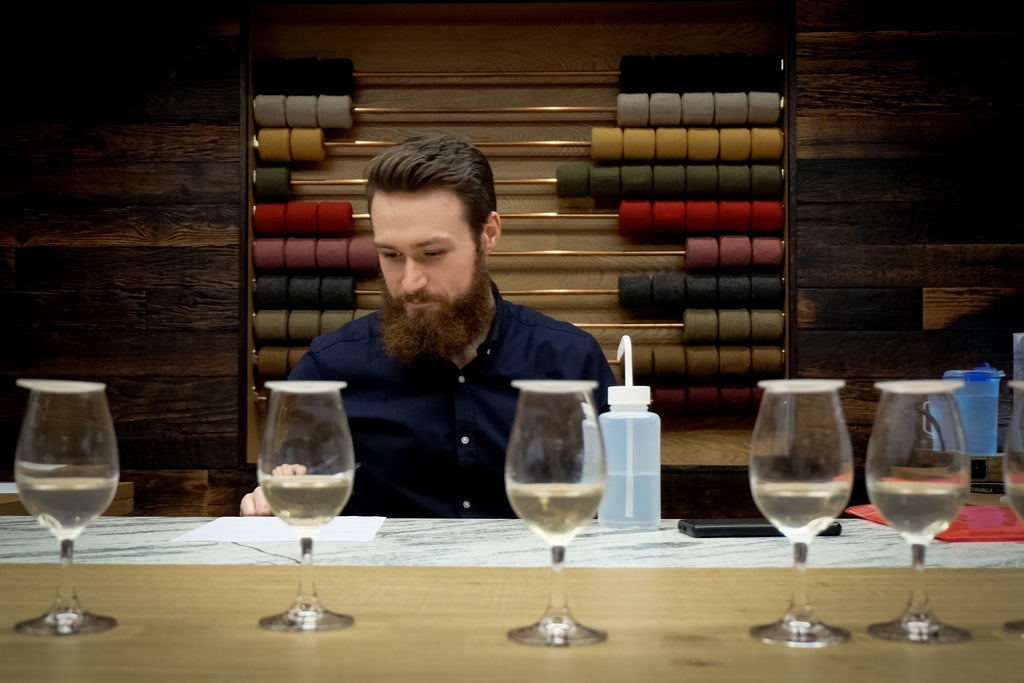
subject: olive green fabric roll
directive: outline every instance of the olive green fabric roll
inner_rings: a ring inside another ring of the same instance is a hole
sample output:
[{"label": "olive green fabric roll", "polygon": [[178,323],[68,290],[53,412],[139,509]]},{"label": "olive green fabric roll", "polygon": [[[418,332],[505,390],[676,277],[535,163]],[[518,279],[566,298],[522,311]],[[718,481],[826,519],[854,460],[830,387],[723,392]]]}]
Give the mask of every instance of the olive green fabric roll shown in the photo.
[{"label": "olive green fabric roll", "polygon": [[685,128],[669,128],[664,127],[655,129],[655,159],[661,163],[683,163],[687,158],[687,132]]},{"label": "olive green fabric roll", "polygon": [[261,345],[283,343],[288,342],[288,310],[260,310],[255,313],[253,321],[253,331],[256,342]]},{"label": "olive green fabric roll", "polygon": [[292,310],[288,317],[288,336],[290,341],[295,342],[304,342],[308,343],[320,334],[321,322],[321,311],[317,310]]},{"label": "olive green fabric roll", "polygon": [[703,379],[717,377],[720,372],[718,348],[714,346],[686,346],[686,368],[687,376],[691,379]]},{"label": "olive green fabric roll", "polygon": [[751,327],[751,340],[756,343],[778,343],[783,340],[784,332],[784,317],[781,310],[759,309],[750,310]]},{"label": "olive green fabric roll", "polygon": [[751,185],[750,166],[744,165],[719,164],[717,168],[718,176],[718,194],[723,197],[746,197],[750,195]]},{"label": "olive green fabric roll", "polygon": [[339,310],[329,309],[323,311],[320,320],[320,333],[323,334],[335,330],[339,328],[348,322],[352,321],[354,317],[354,310]]},{"label": "olive green fabric roll", "polygon": [[715,196],[718,192],[718,168],[714,165],[702,165],[690,164],[685,167],[685,186],[687,195],[704,197]]},{"label": "olive green fabric roll", "polygon": [[777,197],[782,194],[783,186],[783,172],[781,167],[777,165],[763,164],[751,164],[751,194],[756,197]]},{"label": "olive green fabric roll", "polygon": [[264,201],[285,201],[291,196],[290,171],[287,167],[275,167],[273,168],[260,168],[254,169],[253,176],[254,195]]},{"label": "olive green fabric roll", "polygon": [[572,162],[556,167],[556,193],[559,198],[581,198],[589,196],[590,163],[585,162]]},{"label": "olive green fabric roll", "polygon": [[657,199],[679,199],[684,197],[686,193],[686,167],[681,165],[655,164],[652,168],[652,196]]},{"label": "olive green fabric roll", "polygon": [[652,196],[653,188],[653,174],[652,167],[648,165],[622,165],[620,169],[621,197],[625,199],[647,199]]},{"label": "olive green fabric roll", "polygon": [[718,341],[724,344],[746,344],[750,342],[751,336],[751,315],[748,309],[722,309],[718,311],[719,326]]},{"label": "olive green fabric roll", "polygon": [[616,163],[621,161],[623,150],[623,132],[621,128],[615,127],[599,127],[591,129],[591,156],[593,161],[600,163]]},{"label": "olive green fabric roll", "polygon": [[358,319],[366,316],[376,312],[374,309],[356,309],[354,312],[353,319]]},{"label": "olive green fabric roll", "polygon": [[718,332],[718,316],[716,310],[706,309],[698,309],[688,308],[683,314],[684,332],[684,338],[687,344],[713,344],[717,342]]},{"label": "olive green fabric roll", "polygon": [[597,199],[619,199],[621,196],[621,187],[620,168],[616,166],[592,166],[590,169],[590,177],[589,184],[591,197]]}]

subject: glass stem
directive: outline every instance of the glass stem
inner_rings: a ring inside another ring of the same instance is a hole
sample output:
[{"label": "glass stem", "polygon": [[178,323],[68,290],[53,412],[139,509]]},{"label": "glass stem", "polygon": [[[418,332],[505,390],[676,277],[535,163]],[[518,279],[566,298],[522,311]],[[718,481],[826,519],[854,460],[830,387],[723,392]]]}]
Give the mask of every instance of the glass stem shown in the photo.
[{"label": "glass stem", "polygon": [[73,546],[74,540],[65,538],[60,540],[60,563],[58,587],[52,611],[59,612],[81,612],[74,586],[73,573],[73,561],[74,551]]},{"label": "glass stem", "polygon": [[903,619],[905,621],[927,621],[931,619],[931,609],[926,587],[924,570],[925,562],[926,545],[921,543],[911,543],[912,555],[912,570],[913,574],[911,595]]},{"label": "glass stem", "polygon": [[318,609],[318,600],[313,579],[313,538],[304,536],[300,540],[301,553],[300,566],[300,581],[295,605],[302,610]]},{"label": "glass stem", "polygon": [[568,604],[563,571],[565,554],[565,546],[552,546],[551,551],[553,570],[548,604],[545,619],[549,621],[571,621],[571,616]]},{"label": "glass stem", "polygon": [[814,620],[815,618],[807,596],[806,569],[808,550],[808,543],[794,541],[793,545],[794,561],[794,580],[791,601],[787,614],[787,618],[803,621]]}]

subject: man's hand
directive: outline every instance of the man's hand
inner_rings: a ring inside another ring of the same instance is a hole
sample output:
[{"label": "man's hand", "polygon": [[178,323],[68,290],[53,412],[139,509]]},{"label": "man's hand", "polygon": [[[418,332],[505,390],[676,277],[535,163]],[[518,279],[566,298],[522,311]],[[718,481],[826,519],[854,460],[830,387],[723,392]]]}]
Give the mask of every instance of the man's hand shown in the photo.
[{"label": "man's hand", "polygon": [[[244,496],[240,505],[240,516],[271,516],[273,512],[261,487],[257,487],[253,492]],[[272,476],[304,475],[307,470],[306,466],[298,464],[285,464],[277,467],[272,471]]]}]

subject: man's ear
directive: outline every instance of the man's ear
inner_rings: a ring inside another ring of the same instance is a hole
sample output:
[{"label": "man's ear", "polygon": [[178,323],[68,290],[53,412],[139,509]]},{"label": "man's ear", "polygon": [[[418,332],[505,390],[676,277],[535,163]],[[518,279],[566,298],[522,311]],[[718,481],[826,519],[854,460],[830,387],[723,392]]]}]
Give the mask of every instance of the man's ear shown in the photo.
[{"label": "man's ear", "polygon": [[495,246],[501,234],[501,219],[497,212],[492,211],[485,222],[481,234],[481,248],[485,253],[489,253]]}]

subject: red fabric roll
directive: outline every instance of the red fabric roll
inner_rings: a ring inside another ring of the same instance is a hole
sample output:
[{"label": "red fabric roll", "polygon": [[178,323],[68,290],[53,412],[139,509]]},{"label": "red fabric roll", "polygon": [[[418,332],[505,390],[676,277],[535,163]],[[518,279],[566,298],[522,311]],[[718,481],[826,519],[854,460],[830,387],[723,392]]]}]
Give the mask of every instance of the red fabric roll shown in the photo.
[{"label": "red fabric roll", "polygon": [[285,203],[258,203],[253,206],[253,230],[255,235],[270,237],[282,236],[286,235],[285,212]]},{"label": "red fabric roll", "polygon": [[687,398],[688,414],[717,414],[720,410],[721,405],[720,398],[720,391],[718,386],[711,385],[707,386],[702,385],[688,387]]},{"label": "red fabric roll", "polygon": [[719,206],[717,201],[689,201],[687,205],[686,222],[686,229],[688,234],[712,234],[718,231],[719,223]]},{"label": "red fabric roll", "polygon": [[719,232],[729,234],[747,232],[752,226],[752,206],[750,201],[722,201],[719,205]]},{"label": "red fabric roll", "polygon": [[376,274],[379,270],[379,261],[378,254],[371,238],[367,237],[354,237],[349,241],[348,250],[348,262],[349,268],[352,272],[364,274]]},{"label": "red fabric roll", "polygon": [[732,386],[734,385],[728,385],[720,387],[720,399],[722,412],[726,414],[746,414],[751,411],[752,399],[752,394],[751,387],[746,385]]},{"label": "red fabric roll", "polygon": [[778,238],[766,237],[756,237],[751,239],[751,244],[752,256],[751,265],[758,267],[764,267],[781,266],[783,263],[783,249],[782,240]]},{"label": "red fabric roll", "polygon": [[686,407],[686,387],[677,387],[657,386],[652,388],[652,411],[663,417],[685,415]]},{"label": "red fabric roll", "polygon": [[325,201],[320,203],[317,218],[318,234],[323,237],[343,237],[351,235],[354,228],[352,203],[340,201]]},{"label": "red fabric roll", "polygon": [[652,230],[656,233],[681,233],[685,231],[686,211],[686,201],[655,201],[652,208]]},{"label": "red fabric roll", "polygon": [[720,263],[723,268],[749,268],[752,262],[752,249],[751,240],[748,236],[734,235],[727,235],[719,238],[720,256]]},{"label": "red fabric roll", "polygon": [[685,264],[688,270],[705,270],[717,268],[719,260],[719,247],[717,239],[713,237],[687,237],[685,244],[686,251]]},{"label": "red fabric roll", "polygon": [[619,232],[630,237],[645,237],[652,229],[652,209],[651,202],[642,200],[626,200],[619,203]]},{"label": "red fabric roll", "polygon": [[317,234],[317,216],[319,203],[314,201],[290,201],[286,203],[285,217],[286,231],[289,236],[307,236],[312,237]]},{"label": "red fabric roll", "polygon": [[253,266],[258,271],[275,271],[285,269],[285,238],[256,238],[253,243]]},{"label": "red fabric roll", "polygon": [[321,238],[317,240],[315,256],[317,267],[324,270],[336,270],[347,271],[349,267],[348,255],[350,239],[345,238]]},{"label": "red fabric roll", "polygon": [[785,214],[783,203],[779,201],[770,201],[758,200],[751,203],[750,227],[752,233],[776,233],[781,232],[784,226]]},{"label": "red fabric roll", "polygon": [[289,270],[315,270],[316,266],[316,245],[317,241],[315,238],[293,237],[285,239],[284,254],[285,267]]}]

